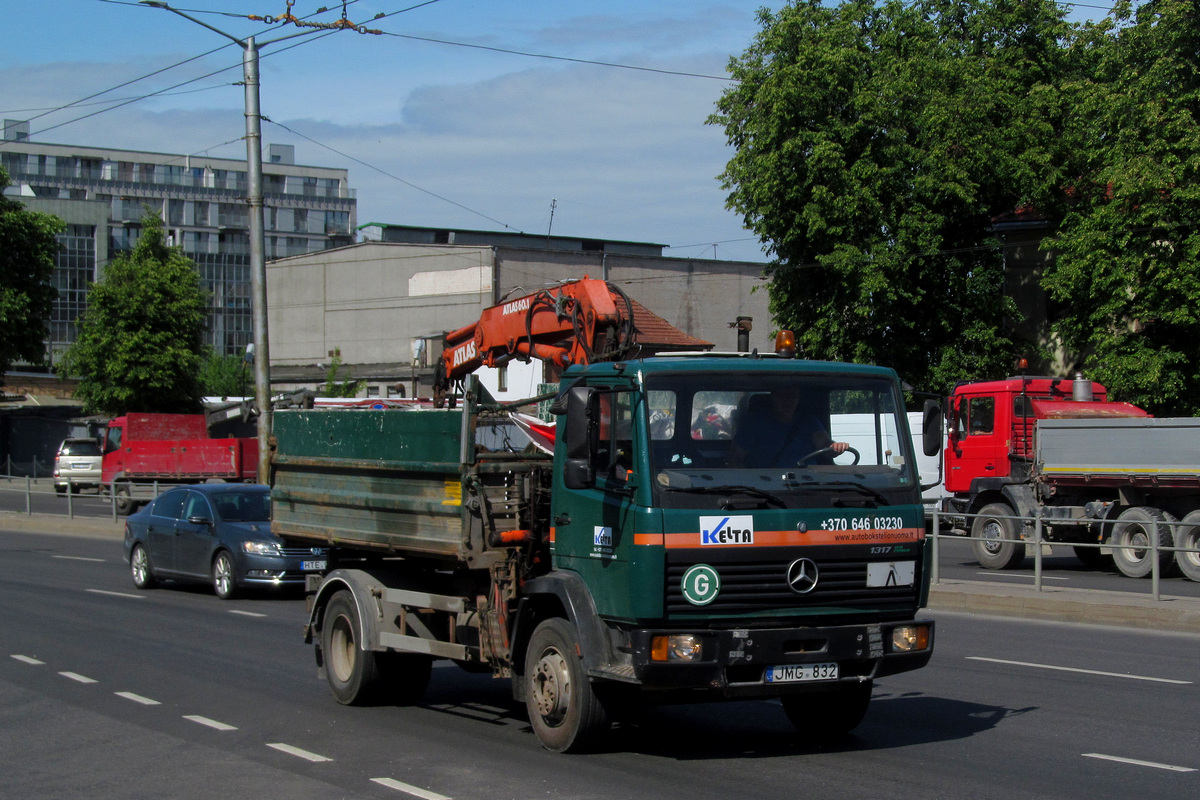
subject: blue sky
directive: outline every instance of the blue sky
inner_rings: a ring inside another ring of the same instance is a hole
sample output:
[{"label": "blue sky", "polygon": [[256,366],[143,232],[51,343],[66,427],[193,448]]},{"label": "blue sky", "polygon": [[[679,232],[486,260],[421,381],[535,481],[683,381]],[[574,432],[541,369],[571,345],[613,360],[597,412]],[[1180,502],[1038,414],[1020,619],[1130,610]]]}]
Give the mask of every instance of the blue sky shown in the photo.
[{"label": "blue sky", "polygon": [[[170,4],[237,37],[254,35],[262,48],[261,106],[264,143],[295,144],[297,163],[347,168],[359,201],[359,221],[544,233],[552,227],[556,234],[671,244],[670,256],[713,256],[734,259],[763,260],[760,247],[725,205],[717,176],[730,156],[721,129],[704,123],[723,87],[729,57],[744,50],[756,31],[755,12],[762,1],[492,0],[441,0],[416,8],[422,0],[359,0],[346,4],[346,18],[388,32],[383,37],[346,31],[263,45],[296,28],[275,28],[245,19],[250,14],[278,16],[287,12],[287,0],[179,0]],[[228,40],[167,11],[103,0],[3,0],[7,44],[0,53],[0,110],[4,118],[27,119],[222,46]],[[30,137],[37,141],[245,158],[240,51],[231,43],[216,53],[115,90],[77,107],[32,119]],[[393,34],[710,76],[694,77],[559,61],[409,39]],[[301,19],[328,5],[314,20],[334,21],[342,16],[341,0],[297,0],[291,12]],[[149,94],[223,68],[232,68],[176,90],[71,122],[108,106],[93,103]],[[442,201],[395,178],[454,202]]]},{"label": "blue sky", "polygon": [[[284,15],[288,0],[176,0],[171,5],[237,37],[256,36],[261,48],[263,142],[295,145],[297,163],[347,168],[358,198],[359,221],[490,230],[512,229],[566,235],[663,243],[669,255],[764,260],[758,243],[725,207],[718,177],[730,155],[720,128],[704,124],[724,86],[728,59],[744,50],[757,31],[756,8],[781,5],[760,0],[434,0],[353,0],[346,5],[347,19],[386,31],[381,37],[345,31],[265,44],[297,28],[273,28],[245,17]],[[0,53],[0,116],[31,120],[31,137],[37,141],[245,158],[241,50],[217,34],[166,11],[141,6],[132,0],[3,0],[6,42]],[[342,0],[295,0],[293,15],[331,23],[342,16]],[[462,46],[471,45],[650,68],[655,72],[537,58]],[[223,72],[143,100],[104,111],[115,101],[151,94],[225,68]],[[114,90],[70,109],[52,110],[109,89]],[[225,45],[229,46],[184,65],[176,64]],[[403,36],[458,43],[442,44]]]}]

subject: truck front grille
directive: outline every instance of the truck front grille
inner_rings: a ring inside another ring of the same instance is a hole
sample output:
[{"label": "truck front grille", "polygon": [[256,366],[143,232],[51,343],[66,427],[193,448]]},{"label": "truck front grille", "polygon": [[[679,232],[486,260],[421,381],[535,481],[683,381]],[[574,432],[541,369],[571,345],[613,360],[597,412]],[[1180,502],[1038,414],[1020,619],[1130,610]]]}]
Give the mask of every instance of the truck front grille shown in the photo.
[{"label": "truck front grille", "polygon": [[[817,608],[867,609],[885,612],[911,609],[916,606],[921,579],[919,559],[915,583],[911,586],[867,587],[867,561],[861,557],[848,560],[807,555],[817,566],[820,575],[817,584],[810,592],[802,594],[792,591],[787,580],[788,567],[798,556],[791,554],[777,559],[725,561],[714,559],[669,559],[667,566],[666,611],[668,615],[758,613],[776,611],[783,613],[796,609]],[[692,566],[701,562],[715,569],[720,577],[720,589],[716,598],[704,606],[696,606],[685,599],[682,588],[682,576]]]}]

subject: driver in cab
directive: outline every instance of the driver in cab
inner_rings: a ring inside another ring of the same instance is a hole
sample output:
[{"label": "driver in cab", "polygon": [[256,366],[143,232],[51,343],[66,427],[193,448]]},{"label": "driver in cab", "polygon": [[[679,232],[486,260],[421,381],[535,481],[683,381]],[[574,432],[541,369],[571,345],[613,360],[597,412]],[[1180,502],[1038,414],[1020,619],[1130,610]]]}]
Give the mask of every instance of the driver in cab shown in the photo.
[{"label": "driver in cab", "polygon": [[765,409],[754,408],[754,396],[738,425],[731,448],[729,463],[731,467],[755,467],[786,468],[799,466],[803,460],[810,464],[832,464],[835,457],[845,452],[849,445],[845,442],[834,442],[830,434],[816,416],[801,409],[801,392],[796,386],[773,389],[769,394]]}]

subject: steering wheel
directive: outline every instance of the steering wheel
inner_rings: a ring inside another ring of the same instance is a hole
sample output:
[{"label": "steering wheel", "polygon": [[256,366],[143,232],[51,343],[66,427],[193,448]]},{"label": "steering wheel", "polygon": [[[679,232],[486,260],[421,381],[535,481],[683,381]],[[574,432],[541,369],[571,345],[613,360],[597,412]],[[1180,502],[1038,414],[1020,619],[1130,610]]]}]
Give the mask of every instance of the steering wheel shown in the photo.
[{"label": "steering wheel", "polygon": [[[827,454],[834,454],[833,447],[826,447],[815,451],[803,457],[797,462],[797,466],[806,466],[811,459]],[[858,464],[860,459],[859,451],[852,447],[847,447],[843,453],[849,453],[853,455],[853,461],[848,466],[853,466]]]}]

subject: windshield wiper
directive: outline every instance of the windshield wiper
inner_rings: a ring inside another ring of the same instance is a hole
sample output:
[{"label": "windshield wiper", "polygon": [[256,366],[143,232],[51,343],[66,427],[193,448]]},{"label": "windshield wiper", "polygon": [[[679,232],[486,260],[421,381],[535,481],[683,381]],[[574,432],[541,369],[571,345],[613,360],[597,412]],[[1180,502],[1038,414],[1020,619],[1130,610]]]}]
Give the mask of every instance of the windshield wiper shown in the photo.
[{"label": "windshield wiper", "polygon": [[774,494],[746,485],[717,485],[713,486],[665,487],[665,491],[700,494],[720,494],[735,493],[748,495],[780,508],[787,508],[787,503]]},{"label": "windshield wiper", "polygon": [[854,490],[864,495],[874,499],[883,505],[892,505],[891,500],[886,496],[878,491],[858,482],[850,481],[821,481],[814,484],[823,487],[846,488]]}]

